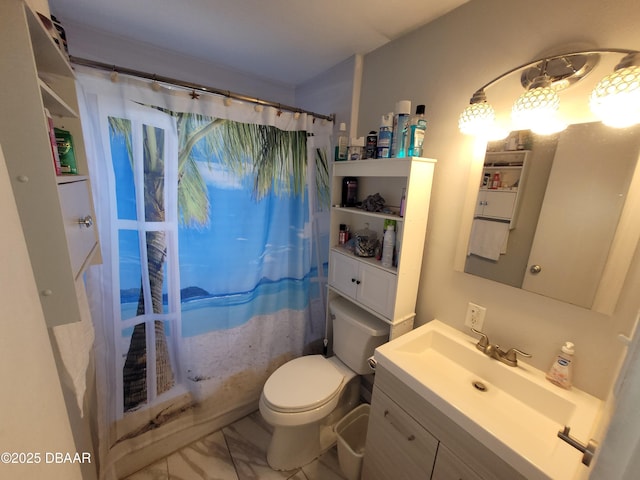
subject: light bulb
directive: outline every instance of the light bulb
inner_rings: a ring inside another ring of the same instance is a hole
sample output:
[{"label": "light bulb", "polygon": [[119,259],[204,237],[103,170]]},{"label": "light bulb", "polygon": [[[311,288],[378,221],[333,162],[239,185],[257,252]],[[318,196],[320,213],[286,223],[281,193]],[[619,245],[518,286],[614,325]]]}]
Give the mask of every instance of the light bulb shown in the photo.
[{"label": "light bulb", "polygon": [[467,106],[460,116],[458,125],[461,132],[467,135],[484,136],[486,132],[493,128],[495,120],[495,112],[492,106],[486,102],[473,103]]},{"label": "light bulb", "polygon": [[602,79],[594,89],[590,98],[590,108],[605,124],[613,127],[622,128],[640,123],[640,66],[634,65],[619,69]]},{"label": "light bulb", "polygon": [[561,124],[557,121],[556,116],[559,105],[559,97],[556,91],[550,86],[540,86],[542,87],[531,88],[517,99],[512,108],[512,118],[515,129],[520,130],[528,129],[540,133],[544,132],[549,125],[554,124],[554,128],[558,128]]}]

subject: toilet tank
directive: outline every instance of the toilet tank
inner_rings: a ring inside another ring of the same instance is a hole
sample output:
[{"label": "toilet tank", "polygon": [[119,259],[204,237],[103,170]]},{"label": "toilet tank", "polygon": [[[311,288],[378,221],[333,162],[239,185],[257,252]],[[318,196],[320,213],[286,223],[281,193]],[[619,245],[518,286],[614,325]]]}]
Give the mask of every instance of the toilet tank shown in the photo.
[{"label": "toilet tank", "polygon": [[352,370],[358,374],[372,373],[368,363],[368,358],[373,355],[375,348],[387,342],[389,333],[389,326],[380,319],[341,297],[337,297],[330,302],[330,310],[333,321],[333,349],[336,356]]}]

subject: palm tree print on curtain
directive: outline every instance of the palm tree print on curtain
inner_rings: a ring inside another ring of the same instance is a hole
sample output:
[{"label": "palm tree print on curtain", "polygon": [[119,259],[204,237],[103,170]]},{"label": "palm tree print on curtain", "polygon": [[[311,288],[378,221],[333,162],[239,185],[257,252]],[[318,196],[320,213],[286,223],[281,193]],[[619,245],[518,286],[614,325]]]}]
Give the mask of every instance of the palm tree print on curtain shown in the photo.
[{"label": "palm tree print on curtain", "polygon": [[[249,178],[252,186],[252,196],[257,202],[269,194],[284,195],[299,195],[305,190],[307,167],[307,152],[306,131],[284,131],[272,126],[243,123],[195,114],[165,111],[176,119],[178,134],[178,163],[177,194],[179,221],[182,228],[200,228],[209,224],[211,207],[205,182],[196,163],[196,159],[216,157],[230,174],[239,178]],[[162,130],[145,125],[144,140],[144,202],[145,222],[164,222],[165,181]],[[145,322],[134,327],[123,370],[123,390],[124,412],[134,409],[147,401],[147,356]],[[167,252],[164,231],[146,231],[147,261],[151,305],[145,305],[144,288],[140,289],[137,311],[138,317],[146,313],[161,314],[163,310],[164,263]],[[163,321],[155,320],[156,382],[157,396],[168,390],[175,384]],[[317,149],[315,157],[317,203],[328,206],[329,179],[326,152]],[[110,116],[109,123],[112,140],[118,138],[126,144],[130,162],[132,163],[130,121]]]}]

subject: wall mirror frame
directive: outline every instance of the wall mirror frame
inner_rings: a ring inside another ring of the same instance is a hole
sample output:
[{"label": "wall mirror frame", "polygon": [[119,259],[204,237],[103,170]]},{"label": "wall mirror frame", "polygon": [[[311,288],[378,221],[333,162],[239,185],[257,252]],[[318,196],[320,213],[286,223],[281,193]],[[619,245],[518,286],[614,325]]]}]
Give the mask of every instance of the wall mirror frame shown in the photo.
[{"label": "wall mirror frame", "polygon": [[[489,142],[476,139],[455,262],[456,270],[529,291],[608,315],[613,313],[640,238],[640,125],[618,129],[604,125],[588,109],[589,93],[600,79],[614,68],[625,53],[599,53],[599,59],[583,79],[561,92],[562,118],[569,126],[566,130],[550,135],[540,135],[525,131],[512,132],[505,140]],[[499,121],[509,126],[510,105],[523,92],[525,68],[513,72],[487,90]],[[500,199],[511,197],[517,200],[509,200],[506,214],[481,209],[484,195]],[[492,188],[493,176],[497,171],[501,182],[497,188]]]}]

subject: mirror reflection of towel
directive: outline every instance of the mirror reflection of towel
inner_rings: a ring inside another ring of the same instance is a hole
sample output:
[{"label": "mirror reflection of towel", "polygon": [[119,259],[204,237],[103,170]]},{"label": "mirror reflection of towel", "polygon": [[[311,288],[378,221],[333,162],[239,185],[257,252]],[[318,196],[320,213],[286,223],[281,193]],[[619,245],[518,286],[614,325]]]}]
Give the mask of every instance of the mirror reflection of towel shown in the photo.
[{"label": "mirror reflection of towel", "polygon": [[474,219],[472,225],[468,253],[496,261],[498,260],[501,253],[506,253],[506,248],[509,231],[509,223],[482,219]]}]

